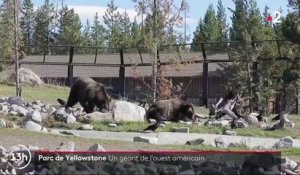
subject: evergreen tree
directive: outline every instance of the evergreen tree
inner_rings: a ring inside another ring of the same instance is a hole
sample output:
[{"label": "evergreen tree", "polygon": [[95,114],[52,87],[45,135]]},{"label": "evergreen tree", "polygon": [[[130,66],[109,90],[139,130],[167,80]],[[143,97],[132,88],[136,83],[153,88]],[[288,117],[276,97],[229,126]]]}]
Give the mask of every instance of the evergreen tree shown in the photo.
[{"label": "evergreen tree", "polygon": [[25,50],[28,52],[30,52],[30,46],[32,43],[32,37],[34,30],[34,20],[35,18],[34,5],[31,0],[23,0],[21,14],[20,23],[20,27],[22,35],[22,43],[28,46],[25,48],[21,48],[21,50]]},{"label": "evergreen tree", "polygon": [[194,34],[194,36],[191,47],[191,50],[196,51],[200,51],[201,49],[201,47],[199,43],[204,41],[202,40],[201,35],[201,31],[203,31],[204,30],[203,25],[204,27],[203,20],[200,18],[197,26],[196,29],[193,34]]},{"label": "evergreen tree", "polygon": [[[195,42],[196,43],[192,44],[199,48],[200,47],[199,45],[197,46],[196,42],[213,42],[219,41],[222,36],[222,34],[220,31],[219,23],[214,9],[213,4],[210,4],[202,22],[201,18],[200,20],[195,33],[194,32],[194,37],[193,42]],[[205,45],[206,47],[206,49],[216,49],[216,46],[215,46],[211,44],[209,45]]]},{"label": "evergreen tree", "polygon": [[[79,16],[79,15],[74,12],[74,9],[70,9],[66,6],[59,11],[59,15],[58,26],[59,27],[58,32],[58,43],[62,45],[80,45],[81,43],[81,22]],[[68,48],[65,49],[68,50]]]},{"label": "evergreen tree", "polygon": [[[17,27],[18,32],[19,30],[19,26],[15,26],[14,19],[14,8],[15,8],[13,0],[3,0],[2,4],[0,6],[0,59],[2,60],[6,60],[13,61],[14,58],[15,60],[14,50],[15,52],[15,36],[14,32]],[[17,0],[16,3],[16,16],[18,16],[20,9],[20,2]],[[0,63],[0,71],[6,66],[2,63]],[[21,33],[17,32],[16,34],[18,38],[19,41],[21,37]],[[16,49],[20,49],[18,44]]]},{"label": "evergreen tree", "polygon": [[37,47],[36,52],[43,52],[47,50],[48,54],[52,53],[51,52],[50,47],[45,48],[41,48],[41,46],[45,46],[53,44],[55,40],[54,35],[54,23],[55,14],[54,7],[53,3],[50,3],[49,0],[45,0],[44,4],[40,7],[37,9],[35,19],[35,30],[33,34],[33,38],[34,44]]},{"label": "evergreen tree", "polygon": [[92,44],[91,32],[91,28],[89,20],[87,18],[86,23],[84,29],[82,33],[82,45],[86,45],[87,46]]},{"label": "evergreen tree", "polygon": [[94,18],[93,24],[91,28],[91,36],[93,45],[100,47],[104,47],[105,45],[105,40],[106,36],[105,34],[106,32],[104,26],[100,24],[99,17],[98,18],[98,14],[97,12]]},{"label": "evergreen tree", "polygon": [[141,40],[141,27],[138,23],[136,19],[136,17],[132,23],[131,22],[130,33],[130,47],[134,48],[138,47],[139,44]]},{"label": "evergreen tree", "polygon": [[106,26],[107,31],[109,34],[107,40],[108,38],[108,46],[111,48],[117,48],[121,47],[121,39],[118,37],[122,36],[121,21],[122,17],[118,10],[118,7],[115,5],[114,0],[110,0],[110,1],[107,5],[107,9],[103,17],[104,23]]},{"label": "evergreen tree", "polygon": [[220,0],[218,1],[217,10],[218,8],[217,13],[217,18],[219,30],[219,34],[220,36],[219,41],[228,41],[227,30],[227,25],[226,20],[227,16],[226,15],[225,8],[222,3],[222,0]]}]

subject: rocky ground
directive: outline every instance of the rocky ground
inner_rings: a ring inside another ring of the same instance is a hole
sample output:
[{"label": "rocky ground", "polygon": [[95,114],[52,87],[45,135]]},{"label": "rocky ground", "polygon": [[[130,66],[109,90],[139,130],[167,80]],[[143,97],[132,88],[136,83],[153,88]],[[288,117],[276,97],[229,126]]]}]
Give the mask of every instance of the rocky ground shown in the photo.
[{"label": "rocky ground", "polygon": [[[124,144],[120,149],[120,144],[108,143],[95,144],[95,140],[87,139],[83,142],[78,140],[76,142],[76,137],[72,137],[72,142],[69,137],[62,138],[57,135],[67,135],[71,133],[63,133],[58,130],[48,128],[44,126],[49,119],[71,124],[83,122],[81,129],[86,130],[93,130],[93,125],[85,124],[87,120],[108,120],[113,122],[108,124],[112,127],[117,127],[114,121],[144,121],[145,109],[131,103],[123,102],[118,102],[113,105],[112,113],[103,113],[97,112],[90,114],[85,114],[80,107],[76,108],[70,108],[66,110],[61,107],[55,107],[37,100],[30,103],[22,101],[23,99],[16,97],[0,98],[0,115],[5,116],[11,116],[22,117],[22,122],[15,122],[4,118],[0,118],[0,128],[16,128],[13,130],[4,130],[0,133],[1,147],[2,158],[0,164],[2,173],[13,174],[17,171],[14,169],[5,168],[6,164],[5,155],[6,149],[17,143],[22,143],[32,149],[45,149],[56,150],[56,149],[83,150],[93,149],[98,150],[106,150],[108,147],[111,151],[115,149],[136,150],[137,146],[140,142],[146,143],[157,144],[157,139],[150,137],[137,137],[132,140],[137,143]],[[210,119],[206,116],[197,113],[198,118],[196,122],[199,126],[204,125],[222,127],[230,125],[226,117],[218,120]],[[258,122],[254,113],[246,118],[237,122],[239,128],[244,128],[253,125],[263,128],[273,127],[264,122]],[[299,163],[285,159],[280,166],[285,174],[294,174],[299,173]],[[274,144],[273,148],[279,149],[286,148],[292,148],[294,145],[294,140],[290,137],[284,137]],[[244,146],[243,143],[226,143],[222,137],[214,139],[217,147],[235,147]],[[173,170],[168,171],[170,175],[174,171],[183,174],[187,171],[191,171],[195,174],[199,174],[204,173],[198,167],[193,165],[191,169],[182,169],[173,167]],[[215,163],[209,163],[214,170],[219,171],[223,169],[230,171],[239,172],[243,169],[236,167],[228,167],[224,165],[218,165]],[[90,170],[84,170],[64,165],[64,168],[71,172],[77,172],[86,173],[92,171],[94,167],[90,167]],[[42,138],[40,133],[28,136],[26,131],[19,129],[20,127],[28,130],[49,133]],[[277,173],[281,170],[277,167],[262,167],[264,171],[268,171]],[[172,128],[172,132],[180,132],[189,133],[189,127],[184,128]],[[202,144],[205,140],[193,139],[185,143],[188,144],[193,144],[197,145]],[[227,130],[224,134],[229,135],[237,135],[234,131]],[[39,172],[44,172],[49,171],[44,167],[40,167]],[[293,127],[295,124],[288,120],[287,126]],[[159,172],[164,171],[157,167],[153,172]],[[111,167],[109,172],[105,173],[111,173],[115,167]],[[124,165],[120,165],[126,172],[130,170],[124,169]],[[142,172],[146,171],[145,167],[140,169]],[[259,167],[256,171],[262,171]],[[39,144],[32,144],[37,142],[37,139]],[[59,170],[50,170],[52,171],[56,172]],[[131,118],[125,117],[130,115]],[[70,146],[62,146],[66,144]],[[7,137],[9,134],[11,137]]]},{"label": "rocky ground", "polygon": [[[181,175],[188,174],[219,174],[222,172],[226,174],[238,174],[242,173],[251,174],[251,173],[258,174],[300,174],[300,162],[295,161],[284,158],[276,157],[276,155],[269,157],[264,154],[262,158],[257,154],[253,154],[246,158],[245,157],[241,160],[235,159],[228,161],[228,159],[221,159],[217,156],[212,159],[204,159],[200,161],[173,161],[172,163],[167,161],[158,163],[153,161],[127,161],[119,162],[121,161],[111,162],[81,162],[63,161],[59,162],[53,161],[49,161],[46,163],[41,163],[37,166],[34,166],[32,162],[27,168],[20,170],[10,167],[15,165],[16,162],[10,161],[8,148],[0,146],[0,153],[1,157],[0,164],[0,173],[3,174],[79,174],[146,174],[177,174]],[[72,141],[64,141],[57,145],[51,150],[70,151],[78,150],[78,145]],[[100,144],[93,144],[81,150],[98,151],[106,151],[106,145]],[[36,154],[42,155],[43,153],[33,152],[39,150],[44,150],[44,148],[30,145],[31,146],[26,146],[31,150],[33,155]],[[15,150],[24,151],[23,147]]]}]

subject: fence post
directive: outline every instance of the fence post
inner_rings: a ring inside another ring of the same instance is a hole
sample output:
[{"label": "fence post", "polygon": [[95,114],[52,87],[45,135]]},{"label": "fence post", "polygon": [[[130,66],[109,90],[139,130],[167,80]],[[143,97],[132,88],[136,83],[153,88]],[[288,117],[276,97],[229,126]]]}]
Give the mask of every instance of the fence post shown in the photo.
[{"label": "fence post", "polygon": [[70,49],[69,53],[69,57],[68,72],[68,85],[70,86],[72,85],[73,77],[73,64],[72,66],[73,60],[74,50],[74,46],[71,46]]},{"label": "fence post", "polygon": [[203,64],[202,83],[202,105],[206,107],[207,109],[208,105],[208,63],[206,54],[205,50],[204,43],[201,43],[201,47],[202,53],[204,59]]},{"label": "fence post", "polygon": [[296,106],[296,114],[299,115],[300,115],[300,88],[297,89],[297,93]]},{"label": "fence post", "polygon": [[121,89],[119,89],[121,93],[122,97],[125,97],[125,72],[124,57],[123,48],[121,48],[120,51],[120,64],[119,75],[120,83],[119,88]]}]

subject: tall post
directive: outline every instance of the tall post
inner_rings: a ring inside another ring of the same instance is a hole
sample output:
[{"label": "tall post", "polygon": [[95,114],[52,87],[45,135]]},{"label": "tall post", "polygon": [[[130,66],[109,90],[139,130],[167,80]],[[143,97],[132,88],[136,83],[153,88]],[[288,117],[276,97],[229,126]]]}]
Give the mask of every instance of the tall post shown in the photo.
[{"label": "tall post", "polygon": [[70,87],[73,83],[72,84],[73,78],[73,64],[72,66],[73,60],[74,50],[74,46],[71,46],[70,49],[69,53],[69,57],[68,72],[68,84]]},{"label": "tall post", "polygon": [[203,64],[202,83],[202,105],[206,107],[207,109],[208,105],[208,63],[206,54],[205,49],[204,43],[201,43],[201,47],[202,53],[204,59]]},{"label": "tall post", "polygon": [[124,98],[126,94],[125,93],[125,72],[124,57],[124,53],[122,47],[120,50],[120,62],[119,77],[119,81],[120,79],[119,83],[120,83],[119,85],[122,98],[123,96]]},{"label": "tall post", "polygon": [[300,90],[298,87],[297,91],[297,95],[296,104],[296,114],[299,115],[300,115]]},{"label": "tall post", "polygon": [[18,46],[19,43],[18,38],[18,24],[17,5],[16,0],[14,0],[14,49],[15,61],[15,65],[16,81],[16,96],[19,97],[21,96],[21,89],[19,79],[19,66],[18,49],[19,49]]},{"label": "tall post", "polygon": [[153,29],[153,37],[154,41],[152,51],[151,49],[152,61],[152,78],[153,96],[153,102],[155,102],[157,98],[157,66],[158,62],[157,57],[157,38],[156,34],[157,30],[157,9],[156,4],[157,6],[157,2],[158,1],[154,0],[154,12],[153,18],[154,22]]}]

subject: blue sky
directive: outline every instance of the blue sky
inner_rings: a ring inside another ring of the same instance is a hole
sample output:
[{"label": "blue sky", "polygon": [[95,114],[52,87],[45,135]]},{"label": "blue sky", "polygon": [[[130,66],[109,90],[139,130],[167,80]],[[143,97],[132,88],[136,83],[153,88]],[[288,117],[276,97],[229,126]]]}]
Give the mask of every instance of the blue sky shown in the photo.
[{"label": "blue sky", "polygon": [[[67,4],[69,7],[74,8],[81,18],[84,25],[87,18],[91,21],[96,12],[98,12],[99,16],[103,15],[105,11],[106,6],[109,0],[63,0],[64,4]],[[203,17],[208,7],[211,2],[217,9],[217,4],[218,0],[187,0],[190,6],[190,12],[186,15],[188,15],[187,24],[187,33],[191,35],[194,31],[200,18],[204,18]],[[257,0],[258,6],[262,13],[266,4],[270,7],[269,12],[273,13],[281,8],[283,10],[282,14],[284,17],[288,10],[287,5],[287,0]],[[131,18],[132,20],[136,14],[134,7],[135,3],[132,2],[132,0],[115,0],[115,4],[119,7],[120,11],[126,10]],[[229,23],[232,15],[228,9],[228,7],[234,9],[234,4],[232,0],[222,0],[224,6],[225,6],[227,14],[227,22]],[[42,0],[33,0],[34,6],[40,6],[45,2]],[[61,4],[62,0],[49,0],[55,4]],[[175,0],[176,4],[180,5],[181,0]],[[178,30],[183,30],[182,28]]]}]

